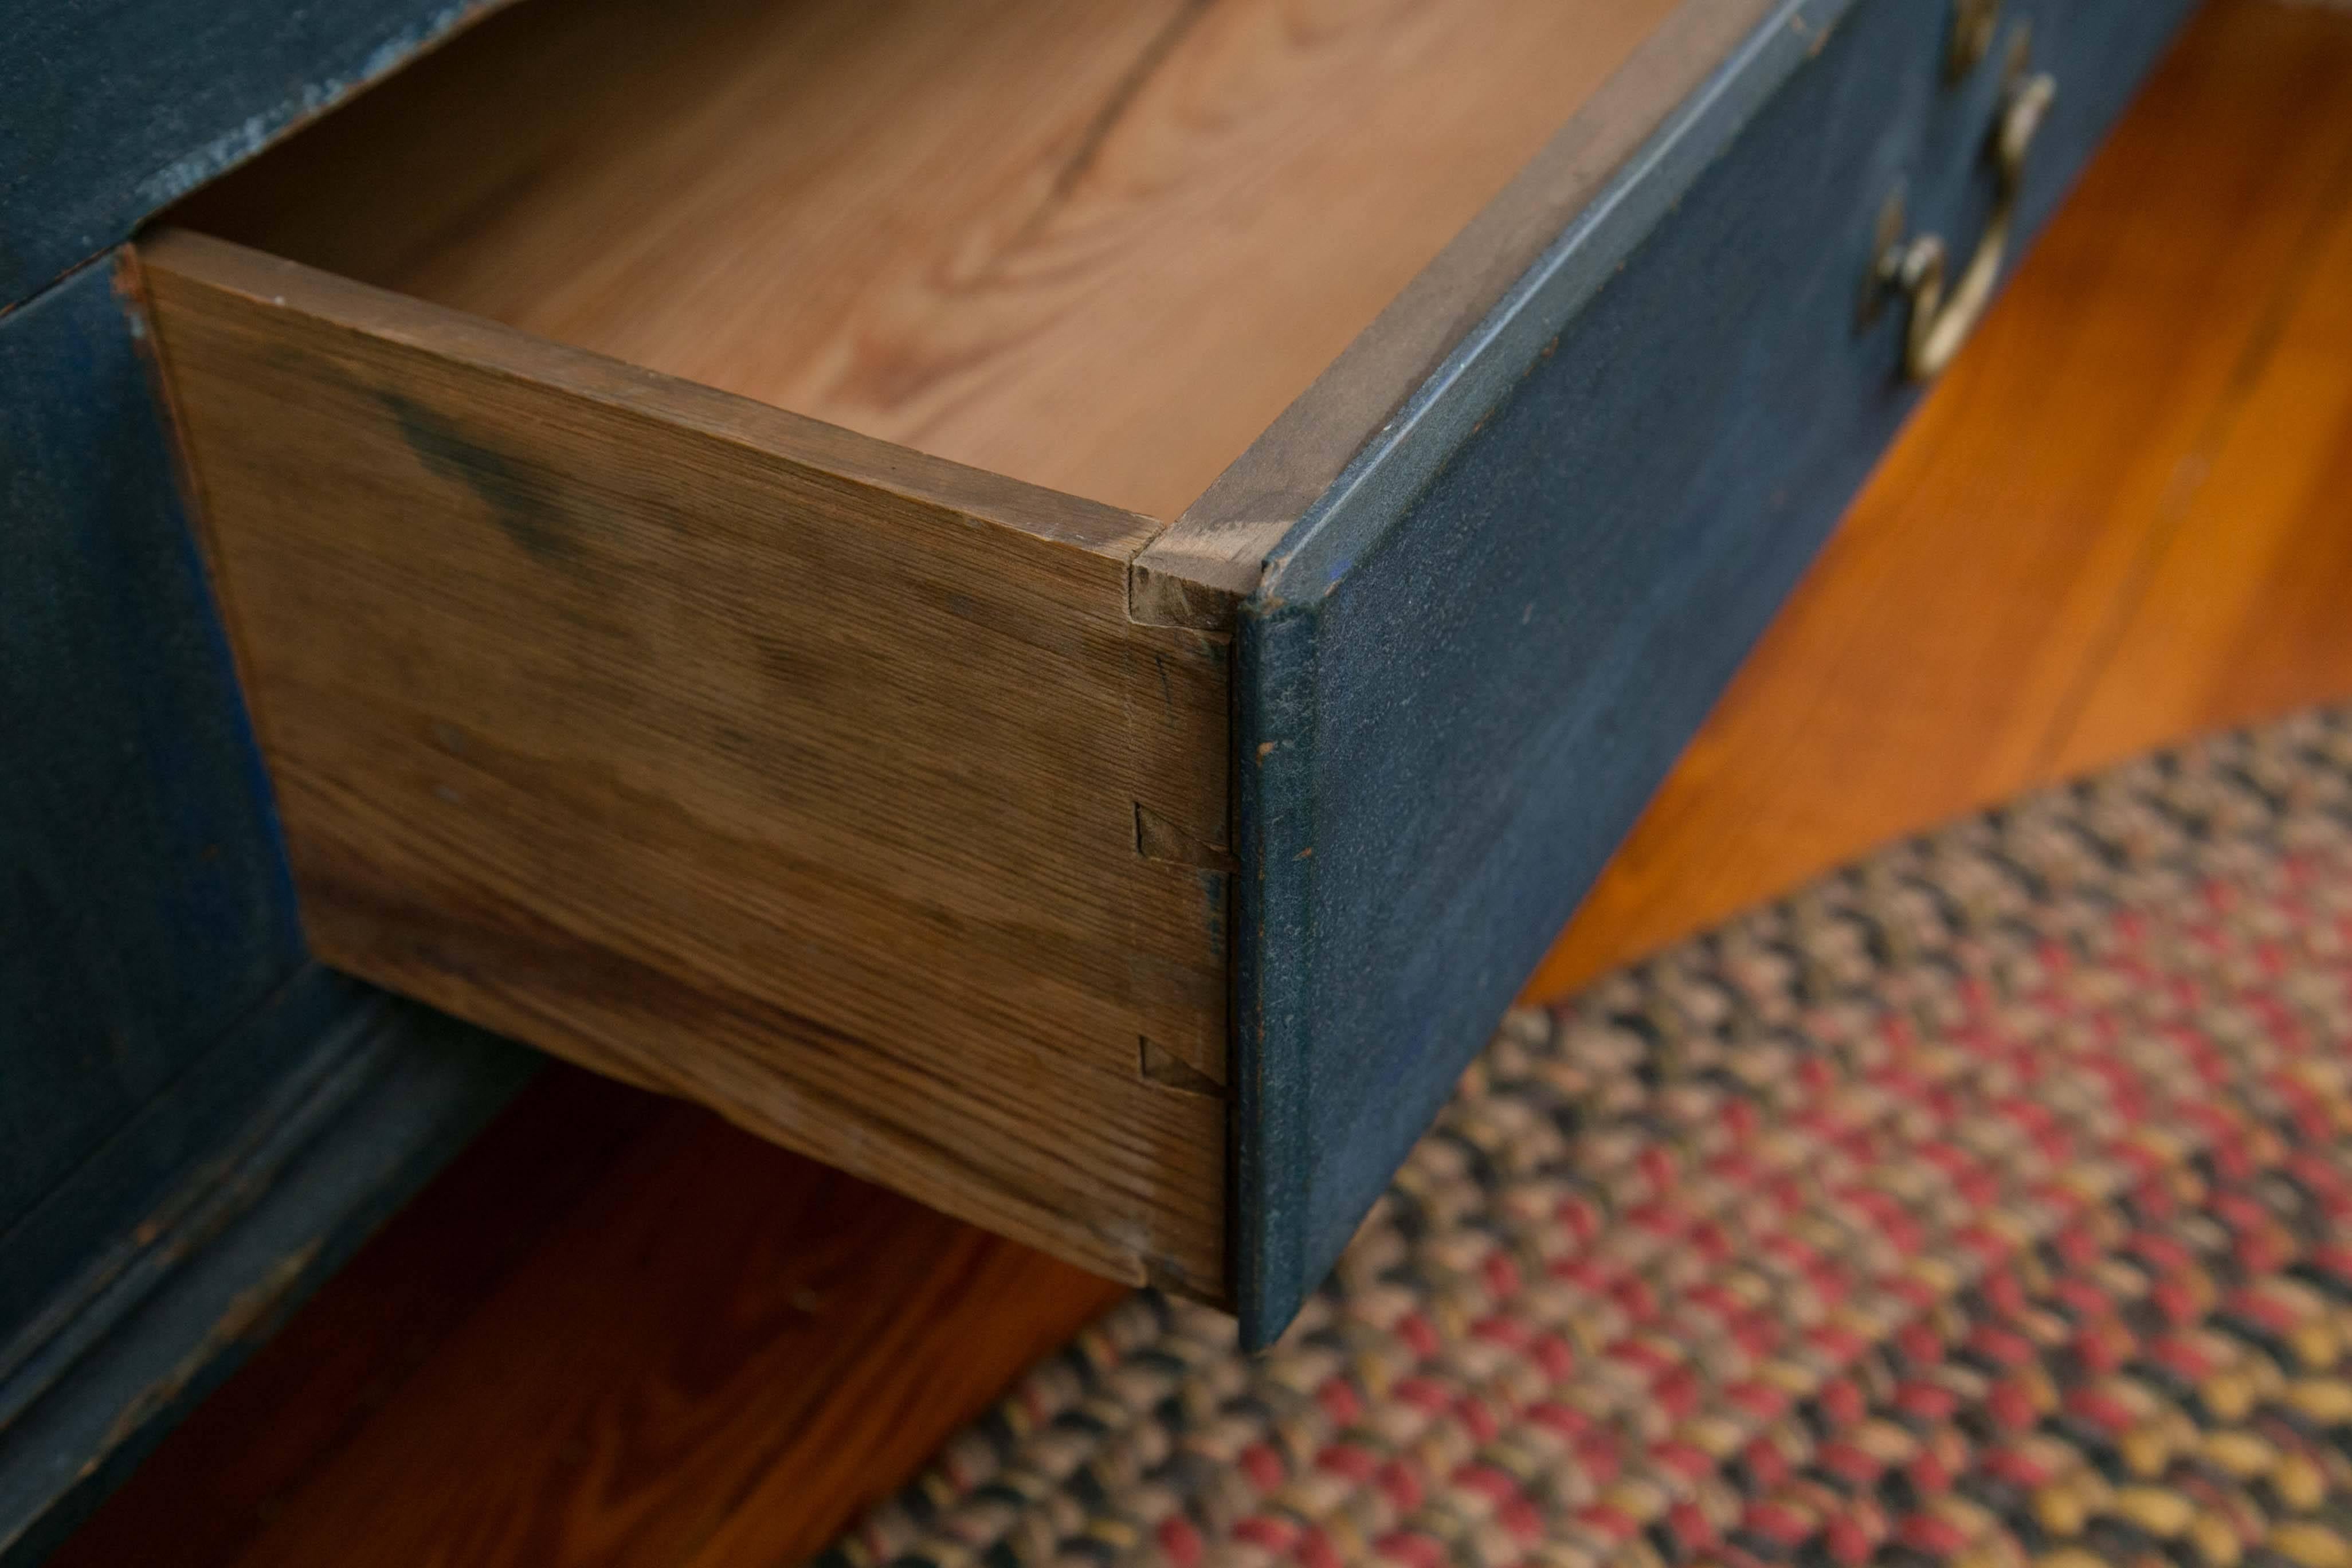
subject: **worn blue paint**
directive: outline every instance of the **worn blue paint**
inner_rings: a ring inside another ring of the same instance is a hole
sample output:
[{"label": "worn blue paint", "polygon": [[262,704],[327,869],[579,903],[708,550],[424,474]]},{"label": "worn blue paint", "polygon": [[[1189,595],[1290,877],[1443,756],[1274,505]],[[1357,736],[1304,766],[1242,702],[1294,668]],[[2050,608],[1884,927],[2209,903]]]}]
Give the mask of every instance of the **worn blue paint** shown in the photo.
[{"label": "worn blue paint", "polygon": [[[1884,199],[1901,185],[1913,219],[1968,246],[1987,217],[2000,54],[1958,84],[1942,76],[1949,8],[1902,0],[1789,0],[1561,237],[1283,541],[1242,616],[1238,651],[1241,942],[1237,962],[1236,1289],[1247,1343],[1267,1343],[1327,1271],[1826,534],[1917,395],[1900,377],[1902,310],[1862,324],[1858,305]],[[2033,151],[2022,219],[2038,227],[2189,9],[2189,0],[2044,0],[2004,7],[2032,23],[2035,64],[2058,75],[2062,95]]]},{"label": "worn blue paint", "polygon": [[[0,1347],[0,1568],[35,1562],[62,1539],[189,1407],[232,1371],[358,1244],[377,1222],[471,1136],[539,1063],[533,1054],[309,965],[259,1013],[219,1043],[195,1074],[210,1084],[162,1097],[123,1135],[122,1143],[143,1144],[164,1121],[200,1131],[192,1153],[138,1228],[85,1235],[79,1269],[56,1282],[50,1307]],[[97,1188],[145,1163],[144,1147],[122,1165],[98,1159],[44,1208],[63,1220]],[[257,1054],[275,1068],[261,1091],[226,1092],[249,1077],[232,1058]],[[14,1232],[0,1241],[0,1274],[17,1266]]]},{"label": "worn blue paint", "polygon": [[321,973],[307,961],[261,768],[181,503],[136,312],[117,297],[107,250],[154,211],[481,9],[473,0],[309,0],[298,5],[165,0],[65,0],[14,16],[0,59],[0,1562],[37,1557],[295,1300],[516,1087],[534,1058]]},{"label": "worn blue paint", "polygon": [[124,240],[141,220],[257,150],[271,137],[381,75],[488,5],[491,0],[48,0],[12,8],[0,53],[0,306],[24,300],[67,270]]},{"label": "worn blue paint", "polygon": [[144,329],[102,260],[0,318],[0,1561],[30,1560],[375,1220],[512,1091],[534,1058],[322,973],[306,958],[265,779],[184,512],[141,338]]},{"label": "worn blue paint", "polygon": [[[0,1229],[5,1228],[243,1016],[256,1009],[303,961],[294,898],[230,662],[173,484],[172,458],[143,360],[107,265],[92,266],[0,321]],[[0,1323],[11,1322],[39,1279],[0,1270]]]}]

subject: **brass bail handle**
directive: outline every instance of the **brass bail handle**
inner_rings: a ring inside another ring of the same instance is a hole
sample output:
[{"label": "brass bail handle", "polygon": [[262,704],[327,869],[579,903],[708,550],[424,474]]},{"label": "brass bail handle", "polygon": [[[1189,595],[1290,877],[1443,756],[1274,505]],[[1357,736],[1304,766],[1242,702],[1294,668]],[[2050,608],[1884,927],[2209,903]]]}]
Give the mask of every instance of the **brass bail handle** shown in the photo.
[{"label": "brass bail handle", "polygon": [[2016,77],[2007,89],[1992,146],[1999,183],[1995,209],[1958,285],[1947,293],[1948,248],[1942,237],[1929,234],[1889,246],[1879,261],[1880,278],[1908,296],[1911,309],[1904,367],[1910,379],[1925,382],[1937,377],[1951,363],[1977,326],[1999,279],[2016,218],[2026,158],[2057,91],[2054,78],[2045,72]]}]

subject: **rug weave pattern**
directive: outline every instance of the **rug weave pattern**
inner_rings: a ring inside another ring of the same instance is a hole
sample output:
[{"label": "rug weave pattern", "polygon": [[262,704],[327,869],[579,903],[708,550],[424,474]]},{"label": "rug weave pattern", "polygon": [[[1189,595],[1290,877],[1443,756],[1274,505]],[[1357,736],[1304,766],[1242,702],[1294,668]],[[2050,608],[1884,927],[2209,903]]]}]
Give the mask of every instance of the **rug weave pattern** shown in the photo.
[{"label": "rug weave pattern", "polygon": [[1999,1568],[2125,1563],[2185,1568],[2352,1568],[2352,710],[2311,715],[2143,762],[1906,843],[1502,1029],[1294,1330],[1262,1359],[1236,1353],[1229,1319],[1145,1292],[1116,1308],[945,1448],[929,1472],[832,1549],[831,1564],[1559,1564],[1565,1568]]}]

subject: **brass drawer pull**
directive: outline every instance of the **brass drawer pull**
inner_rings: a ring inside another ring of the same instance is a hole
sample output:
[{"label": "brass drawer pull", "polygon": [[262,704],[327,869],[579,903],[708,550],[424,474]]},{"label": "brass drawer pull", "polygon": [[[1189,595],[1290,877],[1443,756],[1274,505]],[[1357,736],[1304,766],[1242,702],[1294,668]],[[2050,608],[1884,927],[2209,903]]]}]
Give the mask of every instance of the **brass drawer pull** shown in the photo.
[{"label": "brass drawer pull", "polygon": [[1968,75],[1990,55],[1998,27],[2001,0],[1957,0],[1947,64],[1948,77],[1956,82]]},{"label": "brass drawer pull", "polygon": [[2057,91],[2054,78],[2047,73],[2020,74],[2009,87],[1992,145],[2000,185],[1996,207],[1957,287],[1947,292],[1948,247],[1941,237],[1930,234],[1886,247],[1877,267],[1881,280],[1909,296],[1911,310],[1904,367],[1911,380],[1931,381],[1947,368],[1971,334],[1993,293],[2009,246],[2023,181],[2025,159]]}]

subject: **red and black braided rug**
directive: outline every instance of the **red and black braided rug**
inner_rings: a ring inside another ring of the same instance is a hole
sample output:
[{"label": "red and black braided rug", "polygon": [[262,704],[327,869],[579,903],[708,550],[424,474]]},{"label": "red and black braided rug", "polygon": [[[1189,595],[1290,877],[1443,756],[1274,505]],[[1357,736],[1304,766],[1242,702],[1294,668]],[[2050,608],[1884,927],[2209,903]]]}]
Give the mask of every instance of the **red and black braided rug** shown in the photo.
[{"label": "red and black braided rug", "polygon": [[1263,1358],[1237,1354],[1229,1319],[1145,1292],[1116,1308],[944,1449],[929,1473],[831,1549],[830,1564],[1556,1564],[1565,1568],[2352,1568],[2352,710],[2311,715],[2153,758],[1911,840],[1603,982],[1570,1005],[1510,1019],[1295,1329]]}]

